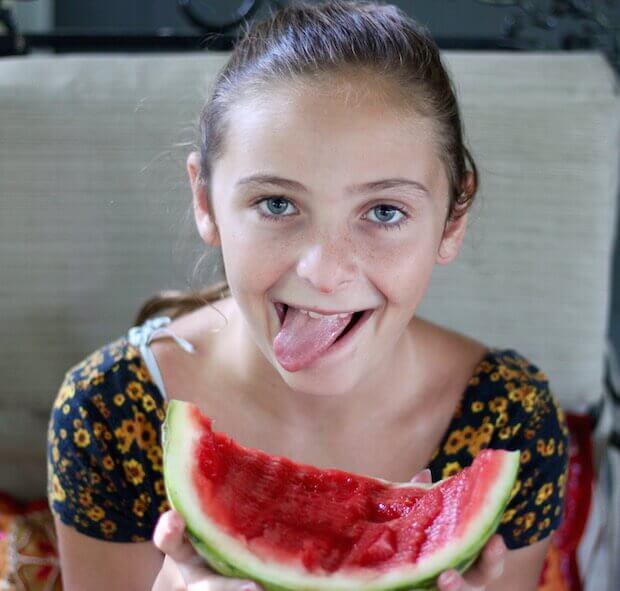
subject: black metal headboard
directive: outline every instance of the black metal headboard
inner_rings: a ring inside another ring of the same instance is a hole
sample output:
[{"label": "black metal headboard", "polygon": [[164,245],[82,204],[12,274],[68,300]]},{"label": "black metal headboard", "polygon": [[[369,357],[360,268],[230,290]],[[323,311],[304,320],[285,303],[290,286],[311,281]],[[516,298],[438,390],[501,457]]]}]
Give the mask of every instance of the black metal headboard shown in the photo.
[{"label": "black metal headboard", "polygon": [[[620,74],[620,2],[616,0],[547,0],[543,2],[528,0],[472,0],[490,8],[514,8],[514,12],[505,18],[503,29],[496,37],[484,38],[434,36],[441,49],[504,50],[602,49],[613,66]],[[222,23],[211,22],[202,9],[208,7],[206,0],[175,0],[178,8],[186,21],[196,29],[196,33],[180,34],[171,29],[164,29],[148,34],[118,30],[112,33],[98,30],[56,30],[50,33],[37,33],[21,34],[11,13],[8,0],[0,0],[0,24],[4,24],[5,33],[0,35],[0,55],[16,55],[29,53],[33,48],[46,48],[59,53],[69,52],[199,50],[203,49],[228,51],[234,47],[242,25],[253,18],[261,5],[276,9],[287,4],[287,0],[241,0],[231,7],[229,21]],[[555,39],[549,40],[552,32],[559,32]],[[448,5],[458,0],[444,0]]]}]

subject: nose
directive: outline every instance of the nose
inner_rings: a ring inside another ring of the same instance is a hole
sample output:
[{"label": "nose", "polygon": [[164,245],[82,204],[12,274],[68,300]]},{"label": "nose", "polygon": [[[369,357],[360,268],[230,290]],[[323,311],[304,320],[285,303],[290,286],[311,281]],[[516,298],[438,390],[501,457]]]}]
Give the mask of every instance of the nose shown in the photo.
[{"label": "nose", "polygon": [[332,293],[353,280],[355,275],[355,266],[352,261],[352,248],[350,244],[344,244],[338,246],[331,242],[324,244],[314,244],[305,249],[298,262],[297,269],[298,275],[309,282],[320,293]]}]

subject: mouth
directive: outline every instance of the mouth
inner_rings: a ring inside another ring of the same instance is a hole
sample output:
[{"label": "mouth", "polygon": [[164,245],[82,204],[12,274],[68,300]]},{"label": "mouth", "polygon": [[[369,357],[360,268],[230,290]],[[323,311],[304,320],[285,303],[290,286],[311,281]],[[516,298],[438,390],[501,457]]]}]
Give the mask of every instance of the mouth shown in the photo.
[{"label": "mouth", "polygon": [[[348,324],[342,332],[331,345],[330,348],[333,347],[343,339],[357,327],[367,320],[376,309],[373,308],[369,309],[354,311]],[[280,322],[280,328],[283,324],[288,310],[290,306],[282,302],[273,302]]]}]

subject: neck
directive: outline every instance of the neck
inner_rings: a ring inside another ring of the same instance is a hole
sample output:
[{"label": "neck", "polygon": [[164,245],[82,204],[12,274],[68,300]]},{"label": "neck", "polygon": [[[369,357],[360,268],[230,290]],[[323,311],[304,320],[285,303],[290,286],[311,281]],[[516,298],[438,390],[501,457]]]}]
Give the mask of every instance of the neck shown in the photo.
[{"label": "neck", "polygon": [[356,432],[367,433],[390,429],[396,421],[401,420],[401,412],[406,402],[411,407],[418,406],[412,393],[423,391],[422,376],[413,366],[411,360],[418,359],[421,351],[413,330],[406,329],[391,347],[383,351],[381,357],[364,364],[365,372],[356,385],[347,391],[312,393],[291,388],[256,344],[239,310],[235,308],[235,319],[231,324],[235,357],[240,360],[237,366],[247,408],[263,415],[279,428],[283,427],[292,434],[305,433],[322,433],[327,441],[347,437]]}]

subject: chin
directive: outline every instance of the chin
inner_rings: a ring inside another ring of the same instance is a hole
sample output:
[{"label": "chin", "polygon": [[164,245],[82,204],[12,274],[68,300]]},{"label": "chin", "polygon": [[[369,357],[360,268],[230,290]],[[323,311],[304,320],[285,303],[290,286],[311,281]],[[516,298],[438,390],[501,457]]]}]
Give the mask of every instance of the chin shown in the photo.
[{"label": "chin", "polygon": [[341,371],[328,376],[324,370],[314,370],[310,368],[294,373],[288,372],[278,365],[277,369],[283,380],[289,388],[297,393],[312,396],[329,398],[346,396],[352,393],[355,388],[355,384],[350,380],[351,375],[349,371],[347,376]]}]

